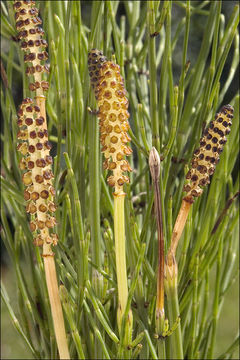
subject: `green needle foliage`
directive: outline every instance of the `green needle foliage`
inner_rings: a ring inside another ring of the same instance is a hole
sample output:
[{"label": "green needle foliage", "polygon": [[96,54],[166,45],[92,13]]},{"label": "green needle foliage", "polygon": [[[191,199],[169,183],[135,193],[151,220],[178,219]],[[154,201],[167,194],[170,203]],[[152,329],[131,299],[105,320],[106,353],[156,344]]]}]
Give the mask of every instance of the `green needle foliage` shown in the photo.
[{"label": "green needle foliage", "polygon": [[[219,350],[219,327],[224,301],[236,277],[236,264],[238,256],[239,178],[238,168],[239,110],[239,91],[237,87],[237,72],[239,60],[239,8],[235,1],[165,1],[37,1],[47,41],[50,63],[49,90],[46,104],[49,138],[53,145],[54,177],[58,209],[56,213],[59,242],[54,251],[70,355],[72,359],[122,358],[135,359],[182,358],[181,353],[187,359],[231,359],[240,341],[237,333],[224,349]],[[1,147],[1,236],[15,274],[17,287],[12,298],[8,294],[8,284],[3,282],[0,294],[18,334],[33,359],[57,359],[58,355],[40,248],[34,247],[25,210],[17,144],[17,109],[22,99],[30,95],[27,84],[23,56],[16,38],[13,1],[1,1],[1,106],[2,112]],[[130,308],[133,314],[132,342],[125,346],[123,329],[119,332],[117,324],[117,286],[113,214],[113,197],[107,182],[108,173],[102,166],[96,103],[89,81],[87,60],[88,50],[98,48],[110,59],[120,65],[129,101],[132,148],[130,184],[125,186],[125,220],[128,299],[124,322]],[[160,154],[161,162],[159,184],[162,206],[162,219],[166,254],[169,247],[173,228],[183,197],[183,187],[193,151],[197,148],[202,132],[222,106],[229,103],[234,107],[231,132],[210,184],[192,206],[177,251],[178,276],[177,295],[170,282],[165,297],[165,317],[169,323],[160,340],[156,332],[155,314],[157,290],[158,245],[154,208],[154,192],[148,162],[149,152],[153,145]],[[18,304],[17,311],[12,305],[14,299]],[[226,333],[230,323],[225,319]],[[165,352],[160,348],[165,341]]]}]

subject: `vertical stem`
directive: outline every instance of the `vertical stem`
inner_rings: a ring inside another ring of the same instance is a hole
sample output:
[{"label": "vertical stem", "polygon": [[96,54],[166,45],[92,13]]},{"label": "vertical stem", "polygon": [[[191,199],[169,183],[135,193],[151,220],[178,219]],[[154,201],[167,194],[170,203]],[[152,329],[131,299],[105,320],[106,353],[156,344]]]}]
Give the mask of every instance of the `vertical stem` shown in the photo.
[{"label": "vertical stem", "polygon": [[193,277],[193,282],[194,284],[192,298],[192,307],[191,326],[191,330],[189,352],[188,351],[189,356],[188,357],[189,359],[193,359],[195,343],[196,342],[196,338],[197,318],[197,306],[198,298],[197,300],[198,294],[197,295],[198,289],[198,270],[199,258],[197,255],[195,262],[195,267]]},{"label": "vertical stem", "polygon": [[[92,254],[93,262],[97,265],[98,269],[101,265],[101,261],[100,244],[101,239],[100,226],[100,164],[99,160],[100,156],[99,151],[99,132],[97,119],[90,115],[89,120],[89,174],[90,196],[90,216],[91,236]],[[92,271],[92,283],[95,291],[97,295],[101,298],[102,295],[103,281],[102,275],[99,273],[97,269],[93,268]],[[102,353],[101,349],[99,346],[99,342],[95,336],[95,347],[94,358],[102,358]],[[90,94],[91,98],[92,98],[92,93]],[[96,321],[99,325],[97,318]],[[93,102],[93,98],[91,102]]]},{"label": "vertical stem", "polygon": [[179,91],[178,106],[179,110],[178,115],[178,123],[182,115],[183,104],[184,100],[184,82],[187,70],[189,66],[187,66],[187,52],[189,35],[190,23],[190,2],[191,1],[187,0],[186,7],[186,19],[185,28],[184,41],[182,57],[182,69],[180,78],[179,83]]},{"label": "vertical stem", "polygon": [[[168,314],[170,325],[171,326],[176,320],[180,315],[179,306],[177,286],[177,276],[178,272],[177,268],[177,264],[174,257],[172,257],[171,264],[165,264],[165,281],[164,283],[167,296],[168,308]],[[171,359],[184,359],[183,354],[182,342],[181,323],[180,323],[169,338],[170,345],[171,351]]]},{"label": "vertical stem", "polygon": [[223,238],[221,237],[218,251],[217,260],[217,264],[215,292],[214,300],[213,305],[213,310],[212,329],[210,342],[210,346],[208,350],[208,359],[213,359],[214,351],[214,347],[216,339],[217,322],[218,318],[219,308],[220,286],[221,274],[222,261],[223,245]]},{"label": "vertical stem", "polygon": [[132,329],[133,321],[131,308],[129,311],[125,322],[124,320],[124,316],[127,304],[128,296],[127,274],[126,263],[125,236],[125,226],[124,209],[124,205],[125,193],[121,192],[118,194],[114,193],[114,229],[115,245],[116,267],[117,278],[118,294],[118,301],[117,320],[120,337],[120,342],[124,347],[120,346],[119,352],[120,358],[128,358],[130,353],[127,347],[132,341]]},{"label": "vertical stem", "polygon": [[117,318],[119,331],[120,333],[122,319],[126,306],[128,297],[127,274],[126,265],[125,242],[125,228],[124,209],[124,205],[125,193],[118,195],[114,195],[114,224],[115,244],[116,262],[116,266],[118,289],[118,309]]},{"label": "vertical stem", "polygon": [[172,235],[170,249],[169,247],[168,256],[169,257],[168,261],[171,262],[172,256],[172,254],[175,258],[176,249],[177,249],[178,242],[182,234],[188,215],[189,211],[191,207],[192,203],[187,201],[183,198],[180,210],[175,223]]},{"label": "vertical stem", "polygon": [[[158,184],[155,185],[156,193],[155,202],[157,210],[156,211],[158,215],[157,218],[158,243],[158,278],[157,299],[157,309],[164,312],[164,283],[163,285],[164,279],[164,240],[163,233],[162,218],[162,214],[160,198],[160,194]],[[157,203],[157,199],[159,200]]]},{"label": "vertical stem", "polygon": [[186,226],[184,235],[183,244],[181,250],[181,254],[179,260],[178,279],[178,284],[180,283],[182,278],[184,274],[184,270],[187,258],[187,254],[189,246],[189,244],[191,236],[192,218],[192,207],[189,212],[189,214],[188,218],[186,222]]},{"label": "vertical stem", "polygon": [[44,263],[46,278],[52,314],[55,333],[57,343],[59,352],[60,359],[70,359],[67,342],[66,336],[63,316],[61,304],[59,294],[57,280],[55,264],[53,256],[49,255],[44,256]]},{"label": "vertical stem", "polygon": [[203,307],[203,311],[201,315],[201,322],[197,338],[195,342],[195,351],[194,356],[196,357],[199,352],[199,346],[201,342],[204,335],[204,331],[206,328],[206,321],[208,305],[209,297],[209,270],[206,271],[205,280],[204,294]]},{"label": "vertical stem", "polygon": [[153,180],[155,200],[155,213],[157,225],[158,241],[158,262],[157,285],[156,314],[156,327],[157,333],[159,337],[158,344],[158,355],[161,359],[165,359],[165,345],[164,341],[160,337],[164,330],[165,319],[164,302],[164,237],[162,215],[162,208],[160,192],[159,186],[160,166],[160,158],[158,153],[154,147],[150,150],[149,163],[151,174]]},{"label": "vertical stem", "polygon": [[[160,141],[162,141],[163,136],[164,122],[166,119],[166,106],[167,98],[168,82],[169,84],[169,99],[171,103],[172,96],[173,80],[172,82],[171,55],[171,2],[167,0],[166,9],[166,23],[165,27],[166,31],[166,35],[164,43],[164,48],[162,61],[161,66],[160,80],[159,91],[159,121]],[[170,102],[170,104],[170,110],[172,107]]]},{"label": "vertical stem", "polygon": [[[90,115],[89,118],[89,170],[90,192],[90,218],[93,258],[94,263],[99,267],[101,266],[101,261],[100,244],[101,240],[100,225],[100,163],[99,140],[99,135],[98,122],[95,117]],[[101,26],[103,6],[102,2],[95,1],[92,3],[91,26],[92,31],[89,43],[89,47],[99,47],[101,38]],[[102,277],[96,269],[93,269],[93,285],[96,292],[100,297],[103,283],[102,281]],[[93,95],[91,91],[90,100],[90,104],[95,104]]]},{"label": "vertical stem", "polygon": [[155,29],[155,20],[154,5],[154,1],[148,1],[147,6],[148,4],[148,39],[149,59],[149,63],[150,85],[150,111],[151,115],[152,137],[152,146],[154,146],[159,153],[160,151],[159,125],[158,119],[157,98],[157,85],[156,81],[157,77],[156,64],[156,53],[155,36],[153,36]]},{"label": "vertical stem", "polygon": [[[58,347],[60,359],[70,359],[65,329],[63,314],[60,299],[57,280],[55,263],[52,251],[51,246],[45,242],[43,245],[43,253],[45,272],[46,280],[50,302],[53,321],[56,339]],[[36,95],[36,102],[40,109],[40,113],[46,120],[46,111],[45,102],[46,98],[42,95]],[[47,129],[47,120],[44,123],[45,128]]]},{"label": "vertical stem", "polygon": [[[202,76],[206,62],[206,59],[208,55],[211,43],[214,30],[215,23],[217,11],[217,6],[218,6],[217,2],[212,2],[208,19],[205,29],[204,36],[199,53],[198,59],[195,68],[195,74],[190,86],[186,100],[186,105],[185,103],[183,114],[182,114],[180,126],[181,126],[182,134],[186,134],[185,133],[187,126],[189,126],[187,120],[191,114],[194,103],[194,99],[196,95],[199,90],[199,85],[202,80]],[[181,135],[181,140],[179,137],[179,149],[183,148],[182,143],[184,140],[184,135]]]},{"label": "vertical stem", "polygon": [[99,175],[100,171],[99,158],[99,135],[98,124],[96,120],[93,116],[90,116],[89,123],[89,147],[91,151],[89,153],[89,163],[90,177],[89,175],[91,193],[90,200],[91,227],[91,234],[93,246],[93,261],[99,268],[100,264],[100,225],[99,227],[100,211],[99,206],[100,200]]},{"label": "vertical stem", "polygon": [[[60,359],[70,359],[65,329],[64,321],[60,299],[58,288],[58,284],[57,280],[55,263],[52,252],[50,244],[45,241],[43,245],[43,253],[45,272],[46,280],[50,302],[53,321],[56,339],[59,352]],[[36,98],[36,102],[40,109],[40,115],[46,120],[46,114],[45,99],[46,101],[45,95],[37,94]],[[45,121],[44,124],[45,129],[47,129],[47,121]]]},{"label": "vertical stem", "polygon": [[[156,183],[155,190],[156,188],[155,198],[155,202],[157,218],[158,245],[158,264],[157,285],[157,289],[156,312],[156,324],[157,332],[160,336],[164,329],[165,320],[164,299],[164,237],[163,233],[162,214],[160,194],[158,183]],[[159,338],[158,341],[158,355],[159,359],[165,359],[165,342]]]}]

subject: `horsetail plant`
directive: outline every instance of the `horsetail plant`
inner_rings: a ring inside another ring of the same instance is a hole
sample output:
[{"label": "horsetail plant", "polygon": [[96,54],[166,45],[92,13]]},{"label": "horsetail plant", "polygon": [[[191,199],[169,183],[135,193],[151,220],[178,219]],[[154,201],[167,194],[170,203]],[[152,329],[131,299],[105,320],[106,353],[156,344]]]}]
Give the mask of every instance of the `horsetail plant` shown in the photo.
[{"label": "horsetail plant", "polygon": [[[230,105],[226,105],[221,108],[220,112],[215,115],[215,120],[211,121],[208,128],[204,130],[203,136],[200,140],[200,147],[195,150],[191,162],[191,169],[187,172],[186,177],[187,182],[184,186],[183,190],[187,194],[183,197],[181,206],[174,227],[171,239],[171,243],[167,254],[165,270],[165,287],[168,299],[168,305],[169,315],[171,323],[176,322],[179,318],[178,281],[178,268],[176,260],[176,250],[186,222],[190,208],[194,202],[194,199],[200,196],[203,192],[202,188],[210,183],[210,177],[214,173],[216,165],[220,159],[220,155],[223,150],[223,146],[227,141],[226,135],[230,134],[230,128],[232,124],[233,112],[233,107]],[[172,335],[171,342],[171,354],[174,359],[182,359],[183,355],[181,323]],[[196,246],[194,251],[198,252]]]},{"label": "horsetail plant", "polygon": [[[132,150],[126,144],[131,140],[127,133],[129,126],[128,120],[129,116],[128,110],[128,102],[124,85],[123,79],[120,74],[120,69],[119,65],[107,60],[99,50],[93,49],[89,52],[88,61],[88,66],[91,82],[95,95],[97,101],[98,109],[97,115],[99,119],[100,131],[100,140],[105,158],[103,165],[103,169],[112,171],[112,175],[109,176],[107,180],[109,186],[114,188],[114,231],[116,259],[116,266],[118,289],[118,308],[117,317],[119,332],[121,332],[122,320],[126,307],[128,296],[127,276],[125,246],[125,233],[124,202],[125,194],[123,190],[124,183],[129,183],[129,177],[122,173],[133,171],[124,156],[132,154]],[[132,319],[132,314],[130,309],[128,316],[127,323],[127,332],[126,339],[127,343],[131,343]]]},{"label": "horsetail plant", "polygon": [[50,155],[51,144],[48,140],[48,136],[44,92],[48,90],[48,82],[43,79],[43,72],[49,72],[49,68],[44,61],[49,57],[46,51],[47,43],[43,36],[44,32],[39,26],[42,22],[38,15],[38,9],[34,7],[35,1],[15,1],[14,6],[15,11],[16,27],[18,31],[18,39],[21,40],[21,48],[25,53],[24,58],[24,62],[28,63],[26,70],[26,75],[33,75],[35,81],[29,84],[29,90],[36,94],[33,101],[30,97],[24,99],[18,111],[18,118],[17,123],[20,129],[17,135],[19,141],[17,150],[23,155],[20,161],[20,169],[24,171],[21,179],[26,187],[24,191],[24,198],[27,203],[26,210],[30,215],[30,228],[34,237],[34,244],[43,248],[42,256],[43,257],[47,284],[55,332],[59,353],[61,359],[68,359],[69,355],[62,310],[59,294],[57,280],[54,258],[52,247],[57,245],[58,237],[53,231],[56,221],[54,214],[56,210],[56,206],[54,202],[55,190],[52,184],[53,174],[51,169],[52,159]]},{"label": "horsetail plant", "polygon": [[170,247],[168,253],[168,264],[171,265],[172,258],[175,257],[177,246],[185,225],[190,208],[194,201],[194,198],[198,197],[202,194],[203,190],[202,188],[210,183],[210,176],[214,173],[216,165],[220,159],[220,155],[223,150],[223,147],[227,140],[226,135],[230,134],[230,128],[232,124],[233,112],[233,107],[230,105],[225,105],[215,116],[215,120],[211,121],[209,127],[204,131],[204,135],[200,140],[200,147],[194,151],[194,154],[191,163],[191,167],[186,176],[187,184],[185,184],[183,189],[186,193],[182,200],[181,207],[175,223],[172,235]]}]

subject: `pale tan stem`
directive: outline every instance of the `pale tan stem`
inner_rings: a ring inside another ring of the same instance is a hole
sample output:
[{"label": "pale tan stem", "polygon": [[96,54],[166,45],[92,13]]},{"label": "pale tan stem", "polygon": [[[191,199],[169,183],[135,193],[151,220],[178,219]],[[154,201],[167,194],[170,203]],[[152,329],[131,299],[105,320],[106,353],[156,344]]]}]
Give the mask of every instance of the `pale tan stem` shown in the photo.
[{"label": "pale tan stem", "polygon": [[181,207],[176,220],[173,231],[171,240],[171,244],[167,255],[169,264],[170,266],[172,262],[172,257],[174,257],[175,258],[177,246],[183,231],[188,215],[189,211],[191,207],[192,203],[184,199],[182,201]]},{"label": "pale tan stem", "polygon": [[125,195],[124,193],[120,195],[118,194],[114,194],[114,230],[115,242],[116,262],[116,266],[118,289],[118,302],[119,300],[118,309],[119,309],[118,314],[118,321],[119,329],[126,306],[127,302],[128,295],[127,278],[126,264],[125,243],[125,230],[124,207],[124,201]]},{"label": "pale tan stem", "polygon": [[[54,259],[54,255],[51,248],[51,244],[49,244],[45,241],[43,245],[43,255],[45,271],[46,280],[50,302],[53,321],[56,339],[59,353],[60,359],[70,359],[66,335],[63,314],[60,299],[56,271],[55,263]],[[45,102],[46,99],[44,95],[36,95],[36,102],[40,109],[40,115],[44,117],[44,128],[47,129],[46,113]]]},{"label": "pale tan stem", "polygon": [[53,256],[49,255],[43,255],[44,261],[46,279],[50,301],[54,327],[57,344],[59,353],[60,359],[70,359],[67,342],[65,330],[63,314],[60,299],[57,280],[55,264]]}]

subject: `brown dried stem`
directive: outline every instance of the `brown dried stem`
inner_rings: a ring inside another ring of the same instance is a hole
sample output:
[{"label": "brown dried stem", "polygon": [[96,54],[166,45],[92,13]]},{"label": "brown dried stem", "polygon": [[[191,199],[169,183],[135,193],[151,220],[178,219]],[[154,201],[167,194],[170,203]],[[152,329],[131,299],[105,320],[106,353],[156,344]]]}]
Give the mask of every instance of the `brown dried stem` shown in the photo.
[{"label": "brown dried stem", "polygon": [[155,205],[155,212],[157,225],[158,241],[158,264],[157,287],[157,291],[156,312],[156,319],[160,318],[158,317],[164,318],[164,238],[163,229],[162,214],[160,193],[159,186],[160,164],[160,158],[157,150],[153,147],[150,152],[149,159],[149,164],[154,187]]}]

